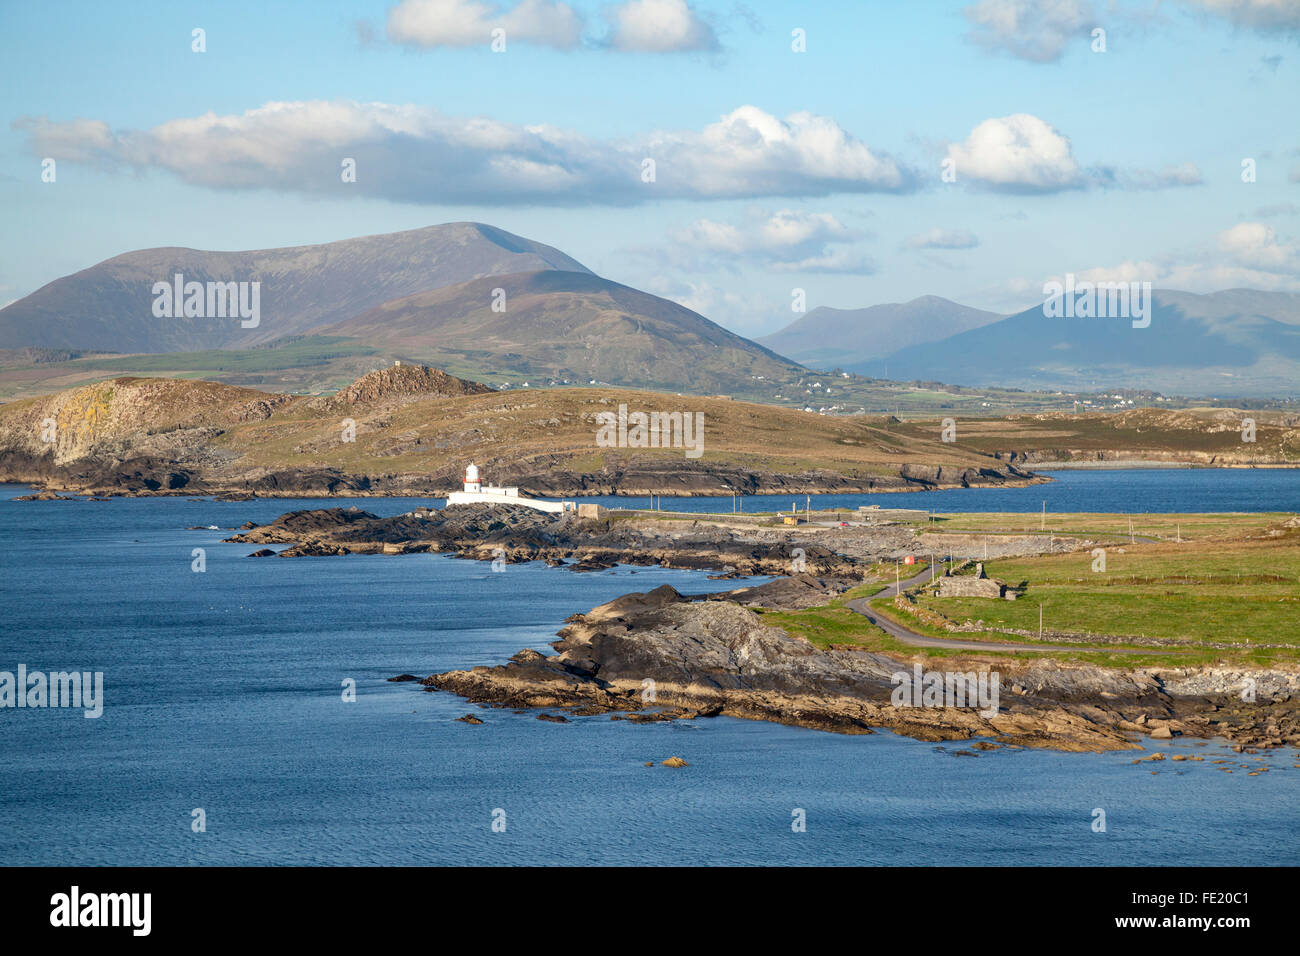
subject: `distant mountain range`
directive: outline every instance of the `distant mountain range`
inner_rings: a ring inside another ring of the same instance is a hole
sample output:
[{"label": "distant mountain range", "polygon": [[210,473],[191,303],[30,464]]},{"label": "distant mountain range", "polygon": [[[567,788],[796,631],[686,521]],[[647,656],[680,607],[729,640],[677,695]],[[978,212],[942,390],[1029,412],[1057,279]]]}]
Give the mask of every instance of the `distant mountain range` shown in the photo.
[{"label": "distant mountain range", "polygon": [[[248,347],[348,319],[389,300],[489,275],[550,269],[587,273],[586,267],[552,247],[479,223],[452,223],[408,231],[350,239],[318,245],[239,252],[217,252],[171,247],[131,251],[55,281],[0,310],[0,348],[42,347],[117,352],[171,352]],[[159,318],[153,314],[153,283],[171,282],[178,272],[186,282],[260,281],[260,325],[244,329],[238,320],[193,317]]]},{"label": "distant mountain range", "polygon": [[[852,408],[854,380],[837,378],[835,390],[816,395],[808,371],[838,369],[872,378],[1047,391],[1092,391],[1131,388],[1194,396],[1287,397],[1300,391],[1300,295],[1240,289],[1206,295],[1157,290],[1149,327],[1134,329],[1126,319],[1050,318],[1040,306],[1006,317],[933,296],[861,309],[817,308],[780,331],[753,342],[672,301],[598,277],[575,259],[547,245],[481,223],[452,223],[319,245],[241,252],[216,252],[170,247],[129,252],[50,283],[0,311],[0,395],[21,394],[123,374],[195,374],[310,391],[331,391],[370,368],[397,360],[425,362],[488,381],[598,383],[704,394],[722,393],[768,401],[814,401]],[[260,283],[260,321],[245,328],[238,318],[156,315],[155,284],[174,283],[177,273],[188,283]]]},{"label": "distant mountain range", "polygon": [[993,323],[1003,317],[998,314],[968,307],[937,296],[926,295],[904,303],[883,304],[860,309],[815,308],[778,332],[756,339],[761,344],[804,365],[821,369],[840,368],[882,378],[880,360],[908,346],[937,342],[963,332]]},{"label": "distant mountain range", "polygon": [[[673,302],[597,277],[579,262],[552,247],[479,223],[456,223],[319,245],[247,252],[211,252],[174,247],[126,253],[50,284],[0,311],[0,350],[63,349],[80,352],[173,353],[246,349],[311,333],[336,343],[342,338],[364,350],[443,364],[489,376],[532,377],[718,393],[763,382],[780,383],[804,374],[801,367]],[[154,314],[154,283],[171,283],[178,272],[188,282],[260,281],[260,320],[254,328],[243,328],[238,318],[159,317]],[[328,347],[342,354],[349,343]]]},{"label": "distant mountain range", "polygon": [[1300,394],[1300,294],[1237,289],[1201,295],[1175,291],[1155,290],[1149,327],[1137,328],[1126,318],[1047,317],[1041,305],[936,343],[906,347],[889,357],[890,376],[899,379],[922,379],[966,385],[1075,390],[1122,388],[1148,389],[1174,394],[1209,396],[1285,397]]},{"label": "distant mountain range", "polygon": [[387,302],[354,318],[322,329],[321,334],[354,338],[421,361],[479,367],[498,373],[511,372],[526,377],[585,383],[631,384],[718,392],[753,386],[756,379],[778,382],[800,375],[802,368],[670,301],[587,273],[542,271],[484,278]]}]

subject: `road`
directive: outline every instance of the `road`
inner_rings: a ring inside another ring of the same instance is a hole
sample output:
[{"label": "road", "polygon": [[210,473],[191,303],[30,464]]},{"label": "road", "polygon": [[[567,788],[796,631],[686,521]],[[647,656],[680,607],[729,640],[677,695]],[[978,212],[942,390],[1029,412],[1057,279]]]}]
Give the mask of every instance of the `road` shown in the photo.
[{"label": "road", "polygon": [[[897,639],[912,646],[981,651],[995,650],[1020,651],[1033,650],[1085,652],[1090,651],[1117,652],[1114,646],[1099,647],[1079,644],[1027,644],[991,642],[938,638],[921,634],[882,616],[868,606],[868,602],[882,598],[892,598],[915,583],[919,583],[933,572],[929,567],[887,588],[868,598],[861,598],[848,601],[845,606],[862,615],[879,628]],[[1125,649],[1119,652],[1127,654],[1154,654],[1187,653],[1187,651],[1159,648],[1155,649]]]}]

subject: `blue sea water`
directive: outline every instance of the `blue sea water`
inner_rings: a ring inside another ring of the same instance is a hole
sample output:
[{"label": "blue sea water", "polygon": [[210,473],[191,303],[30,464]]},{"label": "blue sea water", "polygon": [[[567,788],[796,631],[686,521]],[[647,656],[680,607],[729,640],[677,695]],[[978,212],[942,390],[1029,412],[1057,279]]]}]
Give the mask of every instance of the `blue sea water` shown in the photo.
[{"label": "blue sea water", "polygon": [[[430,555],[248,560],[251,546],[220,543],[238,523],[337,502],[278,500],[219,502],[176,498],[14,502],[26,489],[0,485],[0,669],[103,671],[104,716],[87,720],[76,710],[0,710],[0,863],[7,864],[1224,864],[1300,864],[1300,773],[1295,752],[1267,754],[1265,775],[1224,774],[1208,762],[1224,754],[1222,746],[1164,742],[1161,751],[1205,754],[1206,762],[1132,765],[1135,752],[1100,755],[1005,750],[954,759],[944,747],[883,733],[853,737],[727,718],[639,726],[598,716],[557,724],[386,681],[389,676],[501,662],[524,646],[545,650],[565,617],[625,593],[669,583],[691,593],[730,587],[701,573],[642,568],[578,574],[533,563],[494,574],[486,564]],[[1151,472],[1061,473],[1061,483],[1027,490],[1031,512],[1054,487],[1058,510],[1190,510],[1296,510],[1294,472]],[[1015,496],[1017,489],[889,497],[899,506],[962,494],[960,510],[982,510],[987,496]],[[414,500],[370,499],[357,504],[384,515],[409,510]],[[643,766],[675,754],[692,764],[682,769]],[[1106,811],[1107,832],[1092,832],[1095,808]],[[192,571],[194,548],[205,549],[206,571]],[[206,833],[190,829],[197,807],[206,814]],[[806,833],[791,830],[795,810],[806,813]],[[356,681],[356,702],[342,700],[345,680]],[[486,721],[479,727],[454,720],[471,711]],[[505,832],[491,827],[497,810],[504,811]]]},{"label": "blue sea water", "polygon": [[[1168,513],[1300,511],[1300,469],[1207,469],[1159,468],[1151,469],[1100,469],[1042,470],[1035,473],[1054,479],[1049,483],[1009,488],[961,488],[909,493],[798,495],[756,495],[742,497],[741,510],[752,512],[790,510],[793,503],[802,510],[808,497],[813,508],[855,508],[860,505],[879,505],[882,509],[895,508],[933,510],[938,513],[967,512],[1038,512],[1045,506],[1048,512]],[[724,497],[660,498],[660,508],[684,511],[731,511],[732,498]],[[604,496],[581,499],[610,507],[642,508],[651,506],[649,497]]]}]

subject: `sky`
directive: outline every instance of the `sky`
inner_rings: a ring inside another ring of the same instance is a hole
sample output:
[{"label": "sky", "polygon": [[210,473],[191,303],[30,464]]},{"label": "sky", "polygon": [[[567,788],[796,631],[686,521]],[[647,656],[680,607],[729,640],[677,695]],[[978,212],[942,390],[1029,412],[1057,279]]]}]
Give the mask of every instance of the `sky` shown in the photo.
[{"label": "sky", "polygon": [[931,294],[1007,314],[1042,301],[1044,283],[1069,273],[1199,292],[1241,287],[1300,292],[1300,0],[1037,0],[800,2],[708,0],[341,0],[20,4],[0,0],[0,305],[114,255],[157,245],[232,250],[308,244],[463,220],[481,221],[559,248],[601,275],[675,300],[748,337],[772,332],[794,321],[797,289],[808,307],[858,308]]}]

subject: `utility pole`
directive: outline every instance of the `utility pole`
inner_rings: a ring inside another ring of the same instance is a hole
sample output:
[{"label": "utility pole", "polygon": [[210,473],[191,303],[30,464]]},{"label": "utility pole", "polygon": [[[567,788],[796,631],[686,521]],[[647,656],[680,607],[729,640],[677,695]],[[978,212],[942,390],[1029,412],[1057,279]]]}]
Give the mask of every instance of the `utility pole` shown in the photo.
[{"label": "utility pole", "polygon": [[1041,643],[1043,636],[1043,608],[1040,602],[1039,611],[1040,609],[1039,632],[1038,638]]},{"label": "utility pole", "polygon": [[1042,503],[1042,522],[1040,526],[1040,530],[1045,530],[1045,499]]}]

